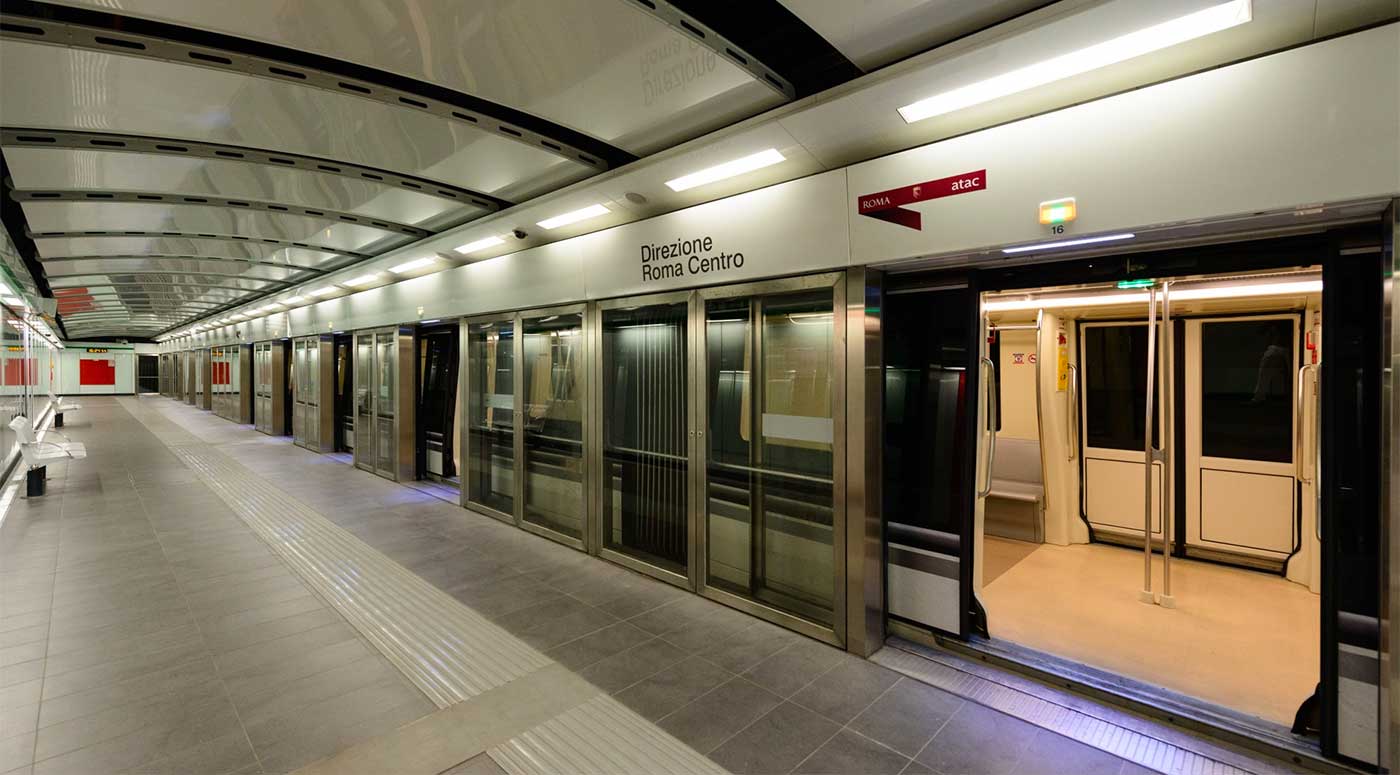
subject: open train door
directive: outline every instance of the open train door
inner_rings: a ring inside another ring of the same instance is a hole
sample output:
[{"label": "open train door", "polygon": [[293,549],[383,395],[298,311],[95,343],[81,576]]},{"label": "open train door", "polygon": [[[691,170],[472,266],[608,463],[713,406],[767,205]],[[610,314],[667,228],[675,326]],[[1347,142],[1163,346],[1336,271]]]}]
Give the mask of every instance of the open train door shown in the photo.
[{"label": "open train door", "polygon": [[979,407],[995,407],[995,400],[978,401],[979,391],[994,383],[978,292],[970,275],[943,278],[892,276],[887,282],[883,309],[885,331],[902,333],[883,339],[885,384],[883,485],[886,543],[886,609],[893,634],[903,627],[964,637],[986,633],[985,617],[973,594],[975,514],[990,461],[979,458],[982,436],[995,426],[994,410],[979,413]]},{"label": "open train door", "polygon": [[1300,709],[1294,732],[1319,732],[1323,754],[1375,767],[1379,761],[1381,696],[1381,646],[1380,601],[1383,542],[1381,497],[1384,466],[1382,408],[1384,349],[1385,254],[1391,247],[1388,240],[1384,250],[1337,249],[1323,267],[1323,358],[1320,368],[1320,536],[1323,548],[1321,604],[1322,661],[1318,694]]}]

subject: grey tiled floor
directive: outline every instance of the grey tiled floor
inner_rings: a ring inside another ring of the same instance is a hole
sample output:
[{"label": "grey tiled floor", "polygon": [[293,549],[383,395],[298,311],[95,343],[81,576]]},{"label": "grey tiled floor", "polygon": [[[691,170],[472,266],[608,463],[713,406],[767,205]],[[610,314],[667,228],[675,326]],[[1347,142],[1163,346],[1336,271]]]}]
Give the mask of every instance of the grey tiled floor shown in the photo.
[{"label": "grey tiled floor", "polygon": [[[34,772],[142,770],[176,772],[284,771],[429,713],[433,706],[318,599],[173,455],[114,401],[86,398],[69,434],[88,443],[92,457],[54,475],[49,497],[17,504],[3,527],[3,606],[0,617],[0,772],[32,766]],[[240,463],[591,682],[731,771],[761,773],[1130,773],[1134,765],[722,606],[317,454],[160,397],[142,399]],[[497,773],[496,764],[483,755],[456,767],[454,773]]]},{"label": "grey tiled floor", "polygon": [[0,772],[92,774],[127,771],[180,773],[283,772],[433,711],[434,706],[302,584],[230,510],[155,438],[113,401],[88,400],[65,432],[88,445],[89,458],[50,468],[49,495],[14,503],[0,532]]}]

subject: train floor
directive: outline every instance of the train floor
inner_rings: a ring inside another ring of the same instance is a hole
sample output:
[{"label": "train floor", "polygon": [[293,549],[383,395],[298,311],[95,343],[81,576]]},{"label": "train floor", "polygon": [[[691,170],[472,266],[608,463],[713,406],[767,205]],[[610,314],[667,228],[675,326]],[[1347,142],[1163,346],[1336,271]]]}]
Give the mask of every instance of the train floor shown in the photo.
[{"label": "train floor", "polygon": [[442,773],[685,772],[930,773],[1138,773],[1138,765],[725,607],[320,455],[165,398],[86,398],[63,430],[88,446],[88,458],[50,467],[48,495],[11,501],[0,527],[0,772],[30,774],[135,772],[189,773],[322,772]]},{"label": "train floor", "polygon": [[[1291,724],[1299,704],[1312,693],[1318,680],[1320,616],[1318,596],[1280,576],[1175,557],[1171,565],[1175,609],[1145,604],[1137,599],[1143,576],[1143,552],[1102,544],[1059,546],[988,537],[985,543],[983,600],[992,637],[1053,654],[1287,726]],[[1154,557],[1155,584],[1161,584],[1161,557]]]}]

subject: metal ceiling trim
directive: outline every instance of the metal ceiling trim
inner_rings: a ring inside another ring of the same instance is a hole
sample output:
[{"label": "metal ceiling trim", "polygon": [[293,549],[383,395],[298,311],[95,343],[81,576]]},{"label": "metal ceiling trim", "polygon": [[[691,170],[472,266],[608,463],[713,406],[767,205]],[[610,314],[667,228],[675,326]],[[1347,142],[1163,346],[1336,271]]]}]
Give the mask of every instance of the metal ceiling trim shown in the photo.
[{"label": "metal ceiling trim", "polygon": [[521,111],[468,94],[393,73],[277,45],[177,25],[94,10],[57,6],[30,0],[7,0],[0,22],[0,37],[131,57],[137,57],[240,74],[358,97],[464,124],[482,132],[514,141],[598,171],[633,161],[637,157],[593,137]]},{"label": "metal ceiling trim", "polygon": [[[234,284],[211,282],[192,282],[188,283],[161,283],[156,287],[172,287],[183,288],[198,292],[210,290],[225,290],[250,295],[271,293],[290,287],[292,283],[272,283],[268,287],[254,288],[245,288]],[[101,287],[122,288],[150,288],[152,283],[140,282],[108,281],[100,283],[83,281],[84,277],[93,279],[93,275],[82,276],[72,275],[52,278],[51,286],[56,291],[67,288]],[[65,281],[79,281],[71,283]]]},{"label": "metal ceiling trim", "polygon": [[681,32],[743,70],[759,82],[789,100],[796,100],[799,95],[793,83],[717,30],[691,14],[685,12],[666,0],[627,0],[629,4]]},{"label": "metal ceiling trim", "polygon": [[146,254],[106,255],[83,255],[39,257],[39,264],[44,265],[57,263],[84,261],[131,260],[170,260],[224,262],[246,264],[279,268],[305,275],[299,281],[327,274],[335,269],[321,269],[302,265],[235,257],[163,254]]},{"label": "metal ceiling trim", "polygon": [[[303,280],[288,280],[259,277],[235,273],[220,273],[192,270],[144,269],[135,270],[120,270],[89,272],[79,274],[55,275],[50,277],[51,281],[63,278],[97,277],[151,275],[162,275],[170,277],[213,277],[236,278],[244,281],[286,285],[295,284]],[[55,287],[71,287],[63,284]],[[182,283],[178,285],[189,285]]]},{"label": "metal ceiling trim", "polygon": [[432,236],[434,232],[409,225],[340,211],[309,208],[297,205],[205,195],[191,196],[153,192],[117,191],[102,189],[29,190],[11,189],[11,197],[17,201],[106,203],[110,202],[129,203],[191,205],[222,207],[231,210],[251,210],[280,214],[326,218],[402,234],[420,239]]},{"label": "metal ceiling trim", "polygon": [[316,172],[370,182],[470,205],[492,212],[511,206],[511,202],[480,192],[432,180],[353,163],[311,156],[258,149],[244,146],[117,133],[14,127],[0,127],[0,146],[129,152],[156,155],[194,157]]},{"label": "metal ceiling trim", "polygon": [[188,232],[99,230],[83,231],[30,232],[26,235],[32,239],[98,237],[144,237],[148,238],[171,237],[191,239],[208,239],[235,242],[244,242],[301,248],[329,254],[339,255],[358,260],[374,258],[374,254],[344,250],[297,241],[281,240],[273,238]]}]

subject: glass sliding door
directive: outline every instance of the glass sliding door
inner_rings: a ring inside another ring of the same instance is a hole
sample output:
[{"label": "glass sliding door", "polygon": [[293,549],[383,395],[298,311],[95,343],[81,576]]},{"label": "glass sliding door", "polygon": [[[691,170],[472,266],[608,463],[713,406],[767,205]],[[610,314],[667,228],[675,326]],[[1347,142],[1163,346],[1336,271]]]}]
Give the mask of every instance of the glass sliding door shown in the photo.
[{"label": "glass sliding door", "polygon": [[689,293],[603,304],[600,311],[601,371],[598,379],[601,423],[600,551],[612,559],[635,560],[669,572],[670,581],[688,583],[690,531],[688,346]]},{"label": "glass sliding door", "polygon": [[366,470],[375,470],[374,420],[373,395],[372,390],[374,378],[374,334],[370,332],[359,332],[354,335],[354,362],[353,366],[354,390],[354,426],[355,430],[354,457],[355,465]]},{"label": "glass sliding door", "polygon": [[739,597],[838,634],[843,633],[844,488],[840,479],[843,438],[840,421],[844,408],[844,327],[837,324],[837,311],[844,313],[844,277],[827,275],[705,292],[702,367],[704,448],[705,589]]},{"label": "glass sliding door", "polygon": [[523,411],[522,421],[523,461],[523,521],[583,541],[586,509],[584,465],[585,361],[582,307],[569,311],[525,317],[521,320]]},{"label": "glass sliding door", "polygon": [[397,451],[397,427],[396,423],[397,403],[397,330],[375,332],[374,384],[375,388],[374,402],[375,424],[376,472],[391,479],[396,477]]},{"label": "glass sliding door", "polygon": [[515,423],[517,402],[515,384],[515,361],[516,321],[513,317],[467,321],[467,388],[466,437],[467,443],[464,497],[467,502],[514,522],[515,504]]}]

